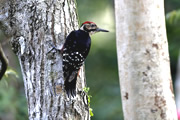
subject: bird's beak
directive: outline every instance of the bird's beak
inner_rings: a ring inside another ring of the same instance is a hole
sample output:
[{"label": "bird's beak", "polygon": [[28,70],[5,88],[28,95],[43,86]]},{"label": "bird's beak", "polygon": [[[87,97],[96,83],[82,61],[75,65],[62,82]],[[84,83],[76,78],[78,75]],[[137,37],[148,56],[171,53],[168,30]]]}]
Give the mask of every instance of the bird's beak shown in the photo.
[{"label": "bird's beak", "polygon": [[98,32],[109,32],[109,31],[104,29],[98,28],[95,30]]}]

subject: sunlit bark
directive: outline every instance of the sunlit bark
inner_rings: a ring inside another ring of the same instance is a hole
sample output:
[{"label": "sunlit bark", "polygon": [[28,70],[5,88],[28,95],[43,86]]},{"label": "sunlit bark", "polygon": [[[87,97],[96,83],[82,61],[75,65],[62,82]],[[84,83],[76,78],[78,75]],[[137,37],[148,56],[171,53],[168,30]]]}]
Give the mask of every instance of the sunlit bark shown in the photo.
[{"label": "sunlit bark", "polygon": [[164,12],[164,0],[115,0],[116,27],[117,47],[119,70],[120,84],[124,115],[125,120],[177,120],[176,110],[170,72],[169,58],[168,49],[168,45],[166,35],[165,21]]}]

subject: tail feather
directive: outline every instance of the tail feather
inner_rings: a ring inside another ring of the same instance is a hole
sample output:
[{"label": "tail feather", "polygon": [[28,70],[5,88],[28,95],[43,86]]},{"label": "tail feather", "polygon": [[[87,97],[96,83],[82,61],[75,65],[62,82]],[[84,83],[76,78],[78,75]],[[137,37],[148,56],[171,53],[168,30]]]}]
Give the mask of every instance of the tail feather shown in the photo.
[{"label": "tail feather", "polygon": [[65,89],[68,96],[69,98],[70,96],[75,97],[76,95],[76,83],[77,77],[76,77],[71,81],[65,80]]}]

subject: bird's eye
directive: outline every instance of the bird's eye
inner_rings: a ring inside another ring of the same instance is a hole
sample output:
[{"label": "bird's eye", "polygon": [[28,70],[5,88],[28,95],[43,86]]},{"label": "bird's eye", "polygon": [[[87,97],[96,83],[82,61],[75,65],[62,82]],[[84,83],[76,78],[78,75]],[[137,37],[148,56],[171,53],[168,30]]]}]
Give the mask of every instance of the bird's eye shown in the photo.
[{"label": "bird's eye", "polygon": [[96,27],[96,25],[95,24],[91,24],[91,27]]}]

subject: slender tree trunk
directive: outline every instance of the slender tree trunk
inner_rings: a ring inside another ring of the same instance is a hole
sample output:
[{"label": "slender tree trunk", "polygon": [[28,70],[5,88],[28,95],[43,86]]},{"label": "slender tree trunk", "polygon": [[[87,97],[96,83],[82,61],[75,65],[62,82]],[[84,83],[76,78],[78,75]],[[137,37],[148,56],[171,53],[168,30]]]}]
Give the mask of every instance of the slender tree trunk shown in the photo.
[{"label": "slender tree trunk", "polygon": [[[179,115],[180,115],[180,49],[179,52],[178,61],[177,68],[176,77],[175,84],[175,88],[176,98],[177,110]],[[180,117],[180,116],[179,116],[179,117]]]},{"label": "slender tree trunk", "polygon": [[164,12],[164,0],[115,0],[116,27],[117,47],[118,56],[119,72],[122,99],[124,116],[125,120],[177,120],[177,117],[175,104],[171,78],[169,61],[168,46],[166,35],[165,21]]},{"label": "slender tree trunk", "polygon": [[28,103],[28,111],[30,120],[84,120],[90,120],[88,104],[86,101],[86,95],[82,92],[85,85],[85,81],[83,67],[81,70],[80,77],[77,84],[77,94],[76,98],[72,99],[68,99],[64,91],[64,83],[62,69],[62,59],[61,54],[57,51],[53,51],[48,54],[47,53],[53,47],[49,44],[54,44],[58,46],[62,46],[66,37],[71,30],[78,29],[78,22],[76,10],[75,1],[73,0],[26,0],[28,1],[20,0],[2,0],[0,7],[0,21],[5,21],[10,27],[9,33],[12,34],[12,38],[11,43],[13,50],[18,56],[23,76],[26,96]]}]

